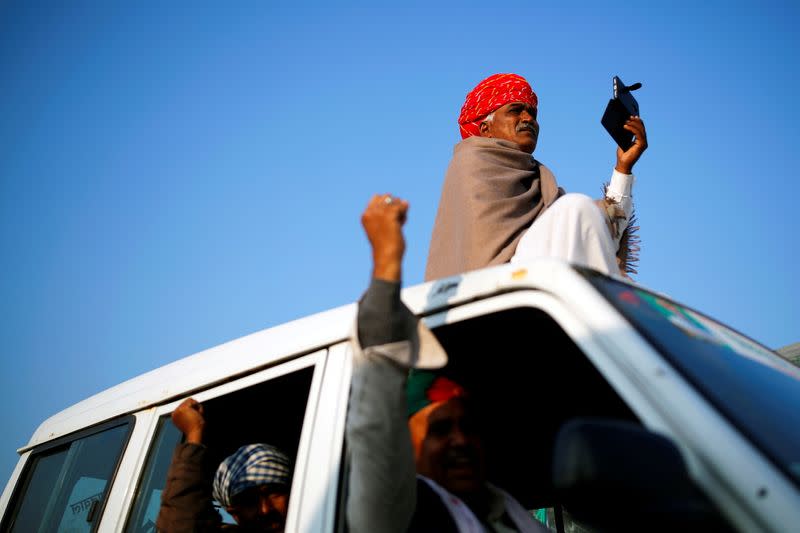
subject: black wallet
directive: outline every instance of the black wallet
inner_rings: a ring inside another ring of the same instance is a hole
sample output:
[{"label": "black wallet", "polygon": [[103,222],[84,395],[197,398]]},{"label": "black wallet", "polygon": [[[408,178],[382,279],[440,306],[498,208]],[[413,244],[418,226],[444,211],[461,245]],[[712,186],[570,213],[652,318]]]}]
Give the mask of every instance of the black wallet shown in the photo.
[{"label": "black wallet", "polygon": [[626,151],[633,143],[634,134],[624,129],[624,125],[630,116],[639,116],[639,106],[631,91],[635,90],[641,87],[641,83],[636,83],[626,87],[618,76],[614,76],[613,81],[614,97],[609,102],[601,120],[601,123],[620,147]]}]

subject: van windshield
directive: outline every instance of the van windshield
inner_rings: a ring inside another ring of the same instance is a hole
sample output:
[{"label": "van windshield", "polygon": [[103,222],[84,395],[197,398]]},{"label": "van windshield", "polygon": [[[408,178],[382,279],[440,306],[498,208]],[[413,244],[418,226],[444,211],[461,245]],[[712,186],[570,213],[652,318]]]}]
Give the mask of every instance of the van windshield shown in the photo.
[{"label": "van windshield", "polygon": [[611,279],[587,269],[578,269],[679,372],[749,439],[758,447],[796,484],[800,487],[800,369],[766,348],[711,319],[664,297]]}]

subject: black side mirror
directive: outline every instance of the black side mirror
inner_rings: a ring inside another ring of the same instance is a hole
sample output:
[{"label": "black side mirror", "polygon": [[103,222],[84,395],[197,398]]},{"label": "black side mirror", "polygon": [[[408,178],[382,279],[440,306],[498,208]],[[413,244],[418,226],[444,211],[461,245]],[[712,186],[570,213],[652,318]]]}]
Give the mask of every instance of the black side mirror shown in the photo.
[{"label": "black side mirror", "polygon": [[621,421],[596,419],[580,419],[568,422],[561,429],[556,439],[553,463],[553,481],[558,499],[573,519],[598,531],[726,531],[730,529],[713,506],[691,481],[683,459],[677,447],[666,437],[650,432],[635,424]]}]

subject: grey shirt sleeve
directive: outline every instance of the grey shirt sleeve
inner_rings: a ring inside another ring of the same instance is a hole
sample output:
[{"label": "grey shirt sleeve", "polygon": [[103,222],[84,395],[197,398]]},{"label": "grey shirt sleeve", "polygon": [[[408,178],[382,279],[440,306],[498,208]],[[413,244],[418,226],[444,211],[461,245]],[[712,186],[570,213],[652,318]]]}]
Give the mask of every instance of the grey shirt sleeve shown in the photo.
[{"label": "grey shirt sleeve", "polygon": [[399,299],[400,284],[374,280],[360,302],[358,314],[358,336],[363,349],[354,355],[353,372],[346,427],[347,446],[350,466],[346,514],[350,533],[405,532],[411,520],[416,505],[416,473],[406,416],[405,386],[407,370],[393,361],[399,352],[412,350],[408,332],[416,329],[416,319]]},{"label": "grey shirt sleeve", "polygon": [[400,283],[387,281],[373,278],[369,287],[359,302],[358,311],[358,334],[360,343],[363,349],[373,346],[392,343],[408,339],[409,326],[416,324],[416,319],[400,298]]}]

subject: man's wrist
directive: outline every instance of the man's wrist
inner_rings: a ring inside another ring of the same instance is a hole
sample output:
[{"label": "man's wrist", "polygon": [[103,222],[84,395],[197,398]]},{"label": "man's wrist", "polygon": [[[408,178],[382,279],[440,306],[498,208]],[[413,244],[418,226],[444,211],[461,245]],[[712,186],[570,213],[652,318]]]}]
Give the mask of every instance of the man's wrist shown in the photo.
[{"label": "man's wrist", "polygon": [[615,166],[615,170],[620,173],[628,175],[632,174],[633,166],[634,165],[630,165],[622,164],[618,162]]},{"label": "man's wrist", "polygon": [[401,269],[398,264],[398,266],[390,265],[381,267],[376,265],[373,271],[372,277],[383,281],[392,282],[399,282],[401,278]]},{"label": "man's wrist", "polygon": [[203,429],[199,428],[188,431],[185,436],[186,438],[186,442],[188,443],[200,445],[203,444]]},{"label": "man's wrist", "polygon": [[392,255],[394,254],[388,254],[388,257],[384,256],[381,257],[377,256],[373,257],[373,278],[375,278],[391,282],[398,282],[401,280],[402,260]]}]

